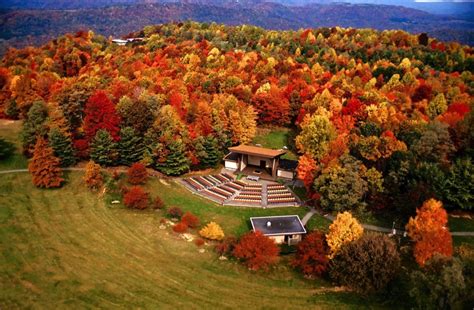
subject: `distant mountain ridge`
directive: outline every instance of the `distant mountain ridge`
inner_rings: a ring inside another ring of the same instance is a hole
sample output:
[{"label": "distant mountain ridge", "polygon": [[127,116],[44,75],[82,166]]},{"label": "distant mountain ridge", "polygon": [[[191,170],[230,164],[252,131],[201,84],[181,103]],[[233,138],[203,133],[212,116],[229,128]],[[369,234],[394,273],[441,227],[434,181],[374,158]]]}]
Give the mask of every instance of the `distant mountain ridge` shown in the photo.
[{"label": "distant mountain ridge", "polygon": [[[0,37],[3,47],[10,46],[22,47],[28,44],[39,44],[59,35],[83,29],[90,29],[106,36],[120,36],[140,29],[147,25],[188,20],[195,20],[201,22],[217,22],[231,25],[250,24],[269,29],[292,29],[340,26],[344,27],[386,29],[401,29],[414,33],[426,32],[430,35],[446,41],[456,40],[472,46],[474,42],[474,21],[451,17],[442,17],[421,11],[399,6],[348,4],[341,3],[331,4],[313,4],[305,6],[290,6],[258,0],[223,1],[211,0],[188,0],[189,3],[157,3],[126,5],[120,4],[99,8],[59,10],[1,10],[0,15]],[[98,3],[114,3],[133,0],[102,0]],[[85,4],[92,0],[80,0]],[[6,0],[11,2],[16,0]]]}]

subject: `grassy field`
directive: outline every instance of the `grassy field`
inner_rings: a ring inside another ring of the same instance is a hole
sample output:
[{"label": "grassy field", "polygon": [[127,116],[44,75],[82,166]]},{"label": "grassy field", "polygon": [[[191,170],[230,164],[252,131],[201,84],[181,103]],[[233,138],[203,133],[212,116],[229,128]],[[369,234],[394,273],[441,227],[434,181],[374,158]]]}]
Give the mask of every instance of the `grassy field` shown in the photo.
[{"label": "grassy field", "polygon": [[21,143],[19,139],[19,134],[21,130],[21,121],[1,120],[0,118],[0,137],[14,144],[16,148],[15,154],[6,160],[0,161],[0,170],[13,169],[21,169],[27,167],[27,161],[25,157],[21,153]]},{"label": "grassy field", "polygon": [[[54,306],[60,308],[72,306],[82,308],[97,307],[188,308],[301,308],[310,306],[324,308],[366,308],[369,304],[374,308],[384,307],[372,300],[367,300],[351,293],[334,290],[329,283],[306,280],[283,264],[271,272],[250,272],[234,261],[219,261],[209,245],[204,253],[199,253],[196,244],[182,240],[169,229],[159,230],[161,211],[135,211],[107,205],[100,195],[89,192],[82,184],[79,171],[69,174],[69,182],[60,190],[40,190],[33,187],[28,174],[3,175],[0,181],[0,237],[1,254],[0,261],[0,308],[8,309],[20,307],[48,308]],[[217,206],[193,195],[171,181],[167,186],[155,179],[147,186],[154,194],[159,193],[168,204],[175,204],[198,213],[205,220],[214,219],[223,224],[225,231],[239,233],[246,230],[248,215],[274,214],[287,213],[284,209],[265,210],[243,209]],[[303,210],[293,209],[291,213],[301,214]],[[321,221],[321,226],[328,224]]]},{"label": "grassy field", "polygon": [[291,145],[294,143],[290,140],[295,139],[291,137],[292,133],[291,129],[283,127],[279,127],[275,128],[258,128],[256,137],[254,138],[253,143],[260,144],[264,147],[278,149],[286,146],[290,148],[290,149],[282,158],[294,160],[298,159],[297,155],[291,150]]}]

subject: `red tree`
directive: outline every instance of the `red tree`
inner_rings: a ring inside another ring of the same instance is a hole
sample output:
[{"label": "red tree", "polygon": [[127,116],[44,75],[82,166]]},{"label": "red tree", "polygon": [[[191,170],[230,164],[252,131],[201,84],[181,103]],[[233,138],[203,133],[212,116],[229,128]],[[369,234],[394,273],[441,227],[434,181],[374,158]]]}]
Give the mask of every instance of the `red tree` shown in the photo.
[{"label": "red tree", "polygon": [[184,223],[189,227],[192,228],[196,228],[200,225],[200,221],[199,218],[190,212],[187,212],[182,216],[181,221]]},{"label": "red tree", "polygon": [[107,130],[111,135],[115,141],[119,140],[119,129],[120,118],[116,112],[115,107],[112,102],[108,97],[105,91],[98,90],[91,96],[86,104],[85,109],[84,130],[89,142],[94,138],[94,137],[98,130],[103,129]]},{"label": "red tree", "polygon": [[135,163],[128,169],[127,174],[128,178],[128,182],[134,185],[142,184],[146,183],[148,177],[148,173],[145,166],[141,163]]},{"label": "red tree", "polygon": [[325,240],[325,236],[322,232],[314,231],[306,236],[303,241],[298,244],[296,256],[292,262],[293,266],[299,269],[307,276],[319,277],[326,271],[329,262],[328,253],[328,247]]},{"label": "red tree", "polygon": [[130,208],[142,209],[146,209],[148,207],[149,201],[148,193],[144,191],[141,187],[135,186],[134,186],[129,189],[128,189],[124,195],[124,205]]},{"label": "red tree", "polygon": [[252,232],[245,234],[236,245],[233,251],[233,255],[237,258],[242,260],[250,270],[268,269],[268,267],[277,263],[279,259],[279,249],[273,240],[263,235],[260,231]]},{"label": "red tree", "polygon": [[36,144],[34,149],[33,156],[29,163],[28,168],[32,176],[32,180],[34,185],[38,187],[50,188],[55,187],[60,187],[62,182],[65,180],[62,177],[62,171],[60,167],[60,160],[54,156],[53,148],[49,147],[47,142],[43,137],[38,137]]}]

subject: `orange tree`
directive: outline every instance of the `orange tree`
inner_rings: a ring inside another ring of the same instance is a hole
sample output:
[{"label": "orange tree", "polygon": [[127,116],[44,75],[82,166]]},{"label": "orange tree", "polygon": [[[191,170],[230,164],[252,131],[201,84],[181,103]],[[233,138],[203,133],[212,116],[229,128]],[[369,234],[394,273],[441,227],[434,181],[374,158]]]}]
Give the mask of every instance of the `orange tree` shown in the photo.
[{"label": "orange tree", "polygon": [[422,266],[436,253],[438,253],[448,257],[452,256],[453,250],[451,234],[446,226],[448,221],[447,214],[443,207],[441,202],[434,199],[429,199],[423,203],[422,207],[416,210],[417,215],[413,218],[410,219],[406,227],[408,235],[415,243],[413,253],[418,264]]},{"label": "orange tree", "polygon": [[29,161],[28,169],[32,176],[33,184],[38,187],[47,188],[60,187],[64,180],[62,177],[62,171],[60,167],[60,159],[54,156],[53,148],[49,147],[47,141],[42,137],[38,137],[36,143],[33,154],[33,158]]},{"label": "orange tree", "polygon": [[87,187],[91,189],[96,190],[102,186],[103,184],[103,177],[101,173],[101,169],[100,165],[91,160],[87,164],[85,168],[85,174],[83,178],[84,182],[86,183]]}]

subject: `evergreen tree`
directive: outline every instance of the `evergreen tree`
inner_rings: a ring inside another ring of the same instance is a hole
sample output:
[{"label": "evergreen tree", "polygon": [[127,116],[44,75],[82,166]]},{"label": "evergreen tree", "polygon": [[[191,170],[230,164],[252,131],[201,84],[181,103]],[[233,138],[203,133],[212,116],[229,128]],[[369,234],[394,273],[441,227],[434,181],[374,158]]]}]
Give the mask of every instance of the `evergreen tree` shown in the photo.
[{"label": "evergreen tree", "polygon": [[111,166],[116,158],[116,143],[114,142],[112,137],[108,131],[101,128],[96,134],[90,145],[90,158],[95,162],[101,165]]},{"label": "evergreen tree", "polygon": [[59,158],[55,157],[52,148],[48,146],[47,142],[43,137],[39,137],[34,148],[33,157],[30,161],[28,168],[32,176],[32,180],[34,185],[38,187],[43,187],[48,188],[55,187],[59,187],[64,180],[62,177],[62,171],[60,167],[60,162]]},{"label": "evergreen tree", "polygon": [[1,138],[0,139],[0,160],[6,159],[8,158],[14,153],[15,147],[13,144]]},{"label": "evergreen tree", "polygon": [[8,104],[6,109],[5,114],[10,118],[14,119],[18,119],[19,114],[19,110],[15,100],[11,100]]},{"label": "evergreen tree", "polygon": [[206,156],[202,158],[200,158],[201,163],[203,167],[214,167],[219,163],[222,158],[222,154],[219,149],[218,147],[218,143],[217,139],[211,136],[207,136],[204,140],[203,146],[206,154]]},{"label": "evergreen tree", "polygon": [[189,170],[190,166],[190,161],[186,156],[184,144],[181,139],[173,141],[166,146],[165,146],[156,163],[156,168],[163,173],[167,175],[180,175],[184,173]]},{"label": "evergreen tree", "polygon": [[42,101],[36,101],[31,107],[28,112],[22,128],[21,136],[23,151],[26,155],[32,155],[32,150],[36,142],[37,136],[44,136],[47,132],[45,123],[48,116],[48,112],[46,107]]},{"label": "evergreen tree", "polygon": [[71,138],[62,133],[58,128],[52,128],[49,133],[49,145],[53,148],[55,156],[59,157],[61,162],[61,166],[64,167],[73,166],[76,162],[76,157]]},{"label": "evergreen tree", "polygon": [[120,140],[118,143],[118,150],[120,158],[120,163],[129,166],[133,163],[140,161],[143,157],[144,150],[145,148],[142,139],[132,127],[125,127],[120,130]]}]

